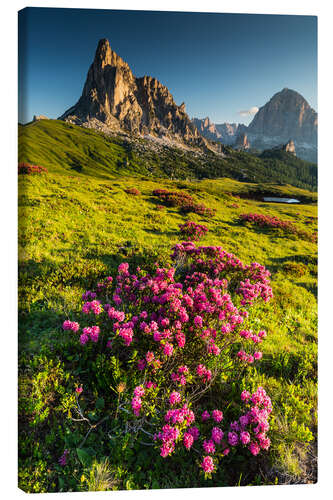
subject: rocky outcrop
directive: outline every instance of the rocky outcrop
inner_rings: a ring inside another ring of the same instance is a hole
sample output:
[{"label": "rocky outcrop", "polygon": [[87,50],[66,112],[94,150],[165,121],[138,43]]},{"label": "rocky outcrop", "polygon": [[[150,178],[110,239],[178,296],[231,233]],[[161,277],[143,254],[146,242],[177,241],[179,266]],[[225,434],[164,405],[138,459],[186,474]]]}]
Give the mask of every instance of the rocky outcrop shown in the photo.
[{"label": "rocky outcrop", "polygon": [[47,116],[43,115],[34,115],[33,117],[33,121],[47,120],[50,119]]},{"label": "rocky outcrop", "polygon": [[293,90],[285,88],[277,93],[262,107],[259,110],[248,127],[248,133],[262,135],[268,137],[282,137],[287,140],[291,137],[294,141],[305,142],[316,144],[317,140],[317,114],[300,94]]},{"label": "rocky outcrop", "polygon": [[81,97],[77,103],[66,111],[59,119],[90,126],[104,128],[114,131],[124,130],[141,135],[152,134],[161,137],[172,137],[178,140],[200,145],[202,138],[186,113],[184,102],[178,107],[175,102],[172,95],[167,88],[156,79],[149,76],[136,78],[127,64],[111,48],[108,40],[104,39],[99,41],[94,60],[89,69]]},{"label": "rocky outcrop", "polygon": [[249,149],[242,143],[245,134],[252,148],[261,151],[287,144],[291,138],[296,152],[288,151],[308,161],[317,162],[317,136],[318,118],[317,114],[300,94],[293,90],[286,88],[276,94],[257,112],[249,126],[232,123],[214,124],[207,118],[201,120],[193,118],[193,122],[201,134],[208,139],[217,141],[227,145],[231,145],[236,148]]},{"label": "rocky outcrop", "polygon": [[242,132],[237,136],[236,141],[234,148],[238,150],[246,150],[250,149],[250,144],[248,140],[247,134],[243,132]]},{"label": "rocky outcrop", "polygon": [[239,130],[243,130],[242,127],[246,128],[244,125],[235,123],[228,123],[216,124],[212,123],[208,117],[203,119],[193,118],[192,121],[202,136],[210,140],[217,141],[222,143],[226,145],[231,145],[235,144],[236,137]]},{"label": "rocky outcrop", "polygon": [[294,155],[295,156],[296,156],[296,152],[295,145],[293,140],[289,140],[285,145],[283,145],[281,149],[284,151]]},{"label": "rocky outcrop", "polygon": [[201,135],[206,138],[210,140],[217,141],[221,139],[221,135],[218,131],[215,125],[210,121],[209,117],[208,117],[201,119],[193,118],[192,121],[195,126]]},{"label": "rocky outcrop", "polygon": [[253,146],[258,149],[265,149],[274,147],[287,142],[291,139],[294,143],[296,155],[311,161],[316,161],[317,149],[317,136],[318,118],[317,114],[300,94],[293,90],[285,88],[276,94],[262,107],[258,111],[252,121],[247,128],[247,135]]}]

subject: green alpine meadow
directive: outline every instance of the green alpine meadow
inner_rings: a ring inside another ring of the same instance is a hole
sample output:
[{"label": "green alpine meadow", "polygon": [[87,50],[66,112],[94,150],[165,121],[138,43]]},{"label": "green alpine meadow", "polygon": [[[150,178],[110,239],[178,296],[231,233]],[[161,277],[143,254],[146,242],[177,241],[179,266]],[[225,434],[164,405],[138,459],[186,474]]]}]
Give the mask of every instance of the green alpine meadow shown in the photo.
[{"label": "green alpine meadow", "polygon": [[[316,451],[317,307],[317,247],[315,241],[302,237],[302,232],[310,235],[317,231],[317,197],[315,192],[279,182],[258,183],[240,182],[229,177],[197,179],[186,165],[182,168],[191,179],[169,180],[161,167],[160,178],[149,172],[151,161],[134,157],[127,161],[128,154],[122,145],[95,132],[55,121],[40,121],[20,128],[20,161],[44,165],[48,172],[19,176],[19,373],[20,437],[19,484],[24,491],[37,492],[160,488],[300,483],[314,480]],[[272,399],[271,446],[268,452],[251,460],[241,450],[232,457],[225,457],[223,465],[209,481],[196,474],[196,463],[183,452],[173,462],[160,457],[153,447],[140,444],[142,440],[131,434],[110,438],[110,429],[115,419],[120,395],[119,387],[124,377],[116,357],[97,351],[85,359],[76,334],[62,329],[63,320],[81,317],[82,293],[94,288],[103,277],[114,275],[120,263],[127,261],[133,268],[149,269],[157,262],[161,267],[169,264],[172,247],[183,239],[178,226],[189,220],[208,228],[199,245],[220,246],[246,263],[258,262],[269,269],[274,297],[255,317],[255,326],[267,331],[261,362],[242,371],[237,368],[227,380],[219,379],[206,398],[225,411],[226,396],[236,399],[241,388],[263,386]],[[182,212],[179,207],[163,205],[153,193],[159,189],[190,195],[196,202],[214,210],[214,217]],[[301,234],[285,232],[279,228],[256,226],[240,222],[240,216],[247,213],[257,213],[292,223]],[[299,204],[264,203],[260,199],[260,192],[282,197],[296,197],[304,200]],[[83,389],[81,397],[90,420],[77,422],[75,391],[82,383]],[[65,449],[71,450],[68,465],[64,468],[57,462]],[[106,417],[103,422],[86,435],[91,427]],[[57,130],[58,144],[50,143]],[[175,475],[179,467],[184,472]]]},{"label": "green alpine meadow", "polygon": [[[18,236],[18,487],[26,493],[51,493],[243,486],[312,484],[317,483],[317,260],[318,238],[317,191],[317,145],[316,76],[316,17],[304,16],[243,15],[165,12],[27,8],[19,12]],[[245,38],[244,27],[251,25],[253,36]],[[41,43],[48,28],[48,43]]]}]

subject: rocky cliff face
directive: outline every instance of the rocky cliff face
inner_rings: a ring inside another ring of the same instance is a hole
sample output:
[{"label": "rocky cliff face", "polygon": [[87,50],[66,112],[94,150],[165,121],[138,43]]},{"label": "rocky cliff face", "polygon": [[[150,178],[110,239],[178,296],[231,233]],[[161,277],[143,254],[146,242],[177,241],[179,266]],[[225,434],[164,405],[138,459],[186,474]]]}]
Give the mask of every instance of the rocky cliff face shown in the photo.
[{"label": "rocky cliff face", "polygon": [[236,142],[235,145],[235,149],[242,150],[246,150],[250,149],[250,144],[248,140],[248,137],[246,133],[243,132],[238,135],[237,136]]},{"label": "rocky cliff face", "polygon": [[[292,90],[286,88],[273,96],[268,103],[259,109],[249,126],[232,123],[214,124],[207,118],[200,120],[193,118],[193,122],[201,134],[206,138],[220,142],[227,145],[231,145],[238,149],[249,149],[250,145],[252,149],[264,150],[276,147],[282,148],[291,140],[294,146],[294,151],[289,151],[306,160],[317,162],[317,135],[318,119],[317,114],[300,94]],[[244,145],[244,134],[248,143]]]},{"label": "rocky cliff face", "polygon": [[212,123],[208,117],[203,119],[193,118],[192,122],[196,127],[202,136],[210,140],[217,141],[227,145],[231,145],[235,143],[236,138],[239,127],[246,127],[241,124],[233,123],[228,123],[216,124]]},{"label": "rocky cliff face", "polygon": [[286,152],[293,154],[295,156],[296,156],[296,152],[295,145],[293,140],[289,140],[288,143],[282,146],[282,150],[284,150]]},{"label": "rocky cliff face", "polygon": [[111,130],[117,131],[122,129],[139,134],[150,134],[176,138],[177,140],[200,144],[201,139],[200,135],[186,113],[184,103],[177,107],[169,90],[156,79],[148,76],[136,78],[127,64],[111,48],[108,40],[104,39],[99,41],[94,60],[89,69],[81,97],[77,103],[66,111],[59,119],[65,120],[78,124],[85,124],[102,129],[106,127]]},{"label": "rocky cliff face", "polygon": [[206,138],[210,140],[216,141],[220,140],[222,136],[221,135],[214,124],[210,121],[209,117],[205,117],[207,118],[201,119],[193,118],[192,121],[195,126],[201,135]]},{"label": "rocky cliff face", "polygon": [[285,88],[273,96],[264,106],[260,108],[250,124],[247,128],[248,137],[254,147],[259,149],[263,149],[285,143],[291,139],[294,142],[296,154],[306,159],[315,160],[317,149],[317,136],[318,118],[317,114],[300,94],[293,90]]}]

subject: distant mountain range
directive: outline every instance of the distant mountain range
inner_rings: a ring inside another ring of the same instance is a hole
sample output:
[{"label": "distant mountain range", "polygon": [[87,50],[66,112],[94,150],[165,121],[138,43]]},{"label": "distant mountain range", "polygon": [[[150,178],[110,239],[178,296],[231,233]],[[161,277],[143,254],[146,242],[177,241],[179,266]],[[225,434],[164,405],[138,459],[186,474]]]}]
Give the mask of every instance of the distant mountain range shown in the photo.
[{"label": "distant mountain range", "polygon": [[223,145],[232,146],[238,149],[249,150],[253,149],[261,151],[275,147],[293,140],[297,155],[304,159],[317,162],[317,114],[300,94],[290,89],[284,89],[273,96],[269,102],[259,109],[249,126],[233,123],[214,124],[208,118],[191,120],[186,112],[184,103],[178,106],[168,88],[151,76],[135,77],[127,63],[112,50],[107,38],[99,41],[93,62],[90,66],[81,96],[76,104],[67,110],[59,119],[72,123],[113,133],[124,131],[140,135],[167,139],[175,142],[202,147],[223,154]]},{"label": "distant mountain range", "polygon": [[292,140],[294,143],[297,156],[309,161],[317,162],[317,137],[318,115],[298,92],[285,88],[277,93],[257,112],[249,126],[241,124],[230,124],[226,123],[219,125],[212,123],[208,118],[200,119],[194,118],[192,121],[202,135],[208,139],[236,146],[243,142],[247,145],[246,149],[266,150],[284,144]]}]

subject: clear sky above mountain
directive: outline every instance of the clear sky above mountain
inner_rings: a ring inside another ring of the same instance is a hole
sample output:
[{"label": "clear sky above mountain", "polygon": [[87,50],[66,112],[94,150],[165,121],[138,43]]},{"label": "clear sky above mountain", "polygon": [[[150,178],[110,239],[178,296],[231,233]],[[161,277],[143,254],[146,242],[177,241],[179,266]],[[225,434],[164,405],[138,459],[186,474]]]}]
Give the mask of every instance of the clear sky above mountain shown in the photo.
[{"label": "clear sky above mountain", "polygon": [[317,110],[317,18],[312,16],[288,16],[233,14],[219,14],[71,9],[31,8],[21,11],[19,30],[19,122],[29,122],[34,114],[42,114],[52,118],[58,117],[80,97],[88,69],[93,59],[99,39],[107,37],[113,50],[129,64],[135,76],[152,75],[167,86],[178,104],[184,101],[189,116],[201,118],[208,115],[214,123],[231,122],[241,122],[247,124],[252,120],[255,108],[263,105],[277,92],[287,87],[301,93],[312,107]]}]

